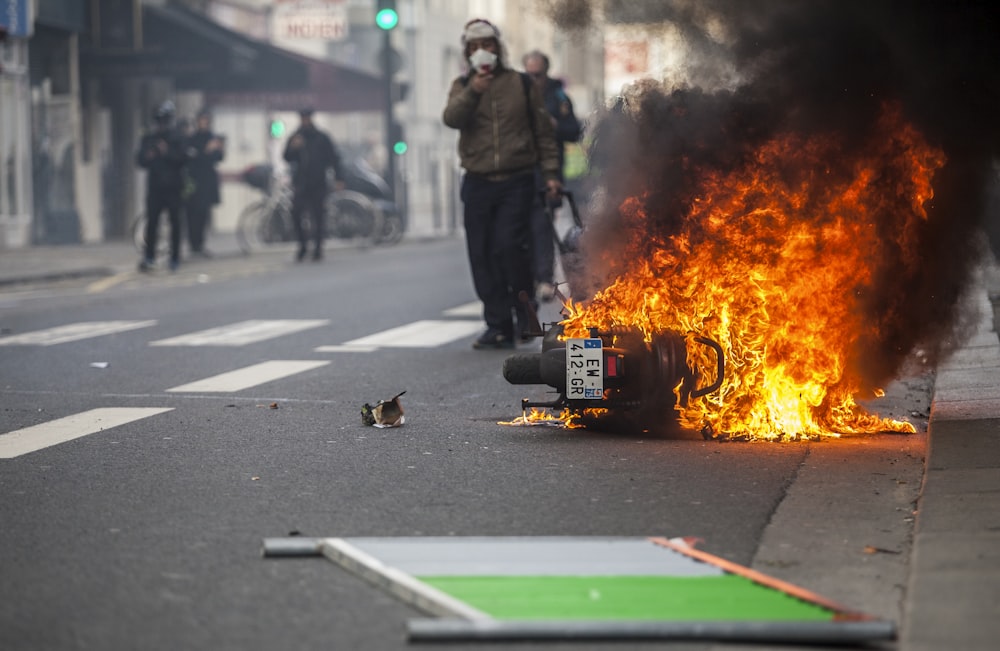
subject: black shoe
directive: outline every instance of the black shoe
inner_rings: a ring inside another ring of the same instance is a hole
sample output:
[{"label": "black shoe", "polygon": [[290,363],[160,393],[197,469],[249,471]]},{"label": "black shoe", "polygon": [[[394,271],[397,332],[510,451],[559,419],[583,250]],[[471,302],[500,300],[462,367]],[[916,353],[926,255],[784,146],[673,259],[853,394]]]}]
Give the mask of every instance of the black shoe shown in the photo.
[{"label": "black shoe", "polygon": [[139,262],[138,269],[141,272],[150,272],[154,270],[155,266],[154,260],[145,259]]},{"label": "black shoe", "polygon": [[485,333],[472,343],[473,349],[503,349],[514,348],[514,342],[511,336],[496,328],[488,328]]},{"label": "black shoe", "polygon": [[302,262],[306,256],[307,252],[308,251],[304,248],[299,249],[299,250],[296,255],[295,261],[298,262]]},{"label": "black shoe", "polygon": [[323,256],[323,254],[321,250],[317,250],[313,252],[312,256],[312,260],[314,261],[318,261],[322,260]]}]

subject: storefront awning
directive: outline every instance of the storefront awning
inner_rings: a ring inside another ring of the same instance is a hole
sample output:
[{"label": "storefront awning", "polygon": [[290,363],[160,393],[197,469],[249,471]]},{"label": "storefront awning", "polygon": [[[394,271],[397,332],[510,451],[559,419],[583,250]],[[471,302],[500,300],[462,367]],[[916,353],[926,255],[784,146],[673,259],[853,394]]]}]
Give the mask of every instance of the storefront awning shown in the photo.
[{"label": "storefront awning", "polygon": [[308,105],[319,111],[332,112],[381,110],[384,105],[383,83],[379,78],[351,68],[297,54],[250,38],[228,29],[197,13],[176,5],[144,5],[142,50],[126,52],[92,49],[83,51],[82,68],[85,75],[101,78],[114,77],[168,77],[177,90],[196,90],[205,92],[207,101],[212,105],[229,104],[258,107],[270,110],[295,110]]}]

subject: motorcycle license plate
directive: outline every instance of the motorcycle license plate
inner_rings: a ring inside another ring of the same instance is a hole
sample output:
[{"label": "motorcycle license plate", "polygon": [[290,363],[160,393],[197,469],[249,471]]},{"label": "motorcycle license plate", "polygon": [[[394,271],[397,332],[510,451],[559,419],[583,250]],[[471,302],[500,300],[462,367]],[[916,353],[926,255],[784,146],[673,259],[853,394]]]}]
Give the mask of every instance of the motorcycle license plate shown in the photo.
[{"label": "motorcycle license plate", "polygon": [[570,400],[591,399],[602,399],[604,390],[604,363],[602,342],[601,338],[571,338],[566,341],[566,383],[567,391],[566,398]]}]

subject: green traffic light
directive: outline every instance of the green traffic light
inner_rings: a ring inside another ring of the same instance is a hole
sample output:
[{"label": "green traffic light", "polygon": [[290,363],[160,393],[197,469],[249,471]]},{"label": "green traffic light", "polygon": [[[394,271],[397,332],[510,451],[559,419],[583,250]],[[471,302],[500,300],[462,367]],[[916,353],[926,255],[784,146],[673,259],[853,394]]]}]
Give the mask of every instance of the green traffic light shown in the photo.
[{"label": "green traffic light", "polygon": [[408,148],[407,143],[403,141],[397,141],[393,146],[393,150],[395,154],[400,155],[405,154]]},{"label": "green traffic light", "polygon": [[270,129],[271,137],[275,138],[279,138],[283,136],[285,132],[285,124],[280,120],[272,120],[271,122]]},{"label": "green traffic light", "polygon": [[383,30],[393,30],[397,25],[399,20],[398,13],[393,9],[386,8],[378,11],[375,18],[376,25]]}]

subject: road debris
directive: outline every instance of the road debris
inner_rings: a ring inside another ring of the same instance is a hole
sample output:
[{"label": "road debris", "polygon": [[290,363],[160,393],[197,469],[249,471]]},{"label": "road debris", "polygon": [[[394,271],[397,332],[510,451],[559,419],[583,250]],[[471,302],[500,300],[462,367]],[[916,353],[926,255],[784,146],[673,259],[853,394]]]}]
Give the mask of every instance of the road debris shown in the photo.
[{"label": "road debris", "polygon": [[368,403],[364,404],[361,410],[362,419],[362,423],[366,425],[382,428],[397,427],[402,426],[405,422],[405,418],[402,406],[399,401],[399,397],[405,394],[404,390],[389,400],[380,400],[377,404],[373,406]]}]

